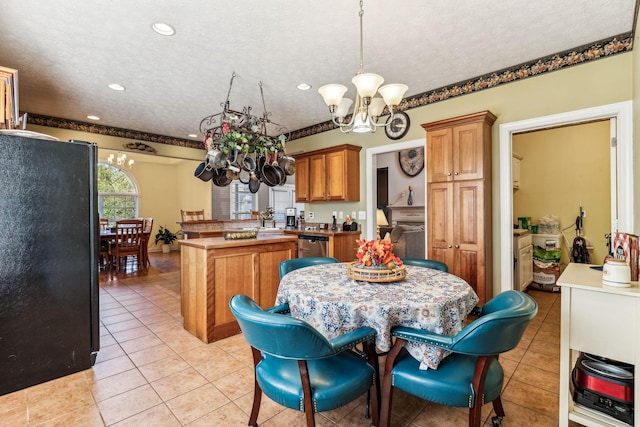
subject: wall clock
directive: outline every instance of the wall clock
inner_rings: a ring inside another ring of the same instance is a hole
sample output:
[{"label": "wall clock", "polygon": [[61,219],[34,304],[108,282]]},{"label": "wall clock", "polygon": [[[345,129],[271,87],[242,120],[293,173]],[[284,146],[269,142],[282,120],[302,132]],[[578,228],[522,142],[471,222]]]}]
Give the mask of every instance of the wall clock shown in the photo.
[{"label": "wall clock", "polygon": [[389,124],[385,128],[385,132],[388,138],[395,140],[399,139],[405,136],[409,130],[410,124],[409,116],[403,112],[398,112],[394,114],[393,118]]},{"label": "wall clock", "polygon": [[412,177],[417,175],[423,170],[424,166],[424,147],[418,147],[420,148],[415,148],[403,150],[399,151],[399,163],[402,170],[405,174]]}]

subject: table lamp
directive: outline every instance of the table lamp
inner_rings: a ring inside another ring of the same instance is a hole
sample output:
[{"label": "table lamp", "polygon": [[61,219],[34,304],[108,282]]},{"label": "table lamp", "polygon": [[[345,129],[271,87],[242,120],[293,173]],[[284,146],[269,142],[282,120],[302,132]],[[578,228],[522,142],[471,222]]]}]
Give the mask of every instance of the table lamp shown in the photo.
[{"label": "table lamp", "polygon": [[377,239],[381,241],[380,228],[381,226],[385,226],[389,225],[389,224],[383,210],[381,209],[377,209],[376,221],[377,225]]}]

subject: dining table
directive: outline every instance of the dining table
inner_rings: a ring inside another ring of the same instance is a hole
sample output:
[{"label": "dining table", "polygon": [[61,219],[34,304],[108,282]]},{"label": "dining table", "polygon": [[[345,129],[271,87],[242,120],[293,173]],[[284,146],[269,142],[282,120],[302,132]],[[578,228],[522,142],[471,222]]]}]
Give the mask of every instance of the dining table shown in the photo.
[{"label": "dining table", "polygon": [[[329,340],[363,326],[368,326],[376,329],[376,346],[380,352],[388,352],[392,346],[391,329],[396,326],[405,326],[447,335],[456,335],[464,326],[468,315],[480,300],[471,286],[461,278],[449,273],[430,268],[406,265],[406,278],[393,282],[371,282],[355,280],[347,276],[347,262],[304,267],[290,272],[281,278],[276,298],[276,304],[288,303],[292,316],[305,321],[315,328]],[[438,363],[451,353],[440,348],[416,342],[407,342],[406,347],[409,353],[420,362],[420,369],[438,368]]]}]

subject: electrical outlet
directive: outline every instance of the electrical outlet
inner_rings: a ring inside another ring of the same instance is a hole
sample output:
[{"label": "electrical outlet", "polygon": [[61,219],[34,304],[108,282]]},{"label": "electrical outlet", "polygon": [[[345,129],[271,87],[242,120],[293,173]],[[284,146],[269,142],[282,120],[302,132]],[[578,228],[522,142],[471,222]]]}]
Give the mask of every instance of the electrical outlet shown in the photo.
[{"label": "electrical outlet", "polygon": [[358,214],[358,219],[361,220],[366,220],[366,211],[359,211]]},{"label": "electrical outlet", "polygon": [[344,216],[343,211],[339,211],[338,216],[338,218],[342,220]]},{"label": "electrical outlet", "polygon": [[582,210],[581,213],[583,218],[586,218],[587,216],[586,210]]},{"label": "electrical outlet", "polygon": [[351,214],[351,219],[356,219],[356,211],[352,211]]},{"label": "electrical outlet", "polygon": [[308,219],[314,219],[314,212],[308,212]]},{"label": "electrical outlet", "polygon": [[332,216],[336,218],[338,218],[338,216],[337,211],[332,211]]}]

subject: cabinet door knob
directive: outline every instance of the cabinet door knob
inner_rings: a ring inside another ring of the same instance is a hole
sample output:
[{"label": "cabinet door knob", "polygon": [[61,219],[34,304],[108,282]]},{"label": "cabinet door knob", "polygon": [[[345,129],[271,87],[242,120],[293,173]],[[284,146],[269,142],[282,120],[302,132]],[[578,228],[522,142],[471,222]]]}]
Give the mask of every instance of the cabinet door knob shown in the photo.
[{"label": "cabinet door knob", "polygon": [[448,171],[447,176],[451,176],[452,175],[450,171],[449,173]]},{"label": "cabinet door knob", "polygon": [[452,245],[448,245],[448,248],[452,248]]},{"label": "cabinet door knob", "polygon": [[458,249],[461,247],[459,245],[455,245],[455,248]]},{"label": "cabinet door knob", "polygon": [[457,172],[455,172],[454,175],[456,175],[456,176],[460,174]]}]

